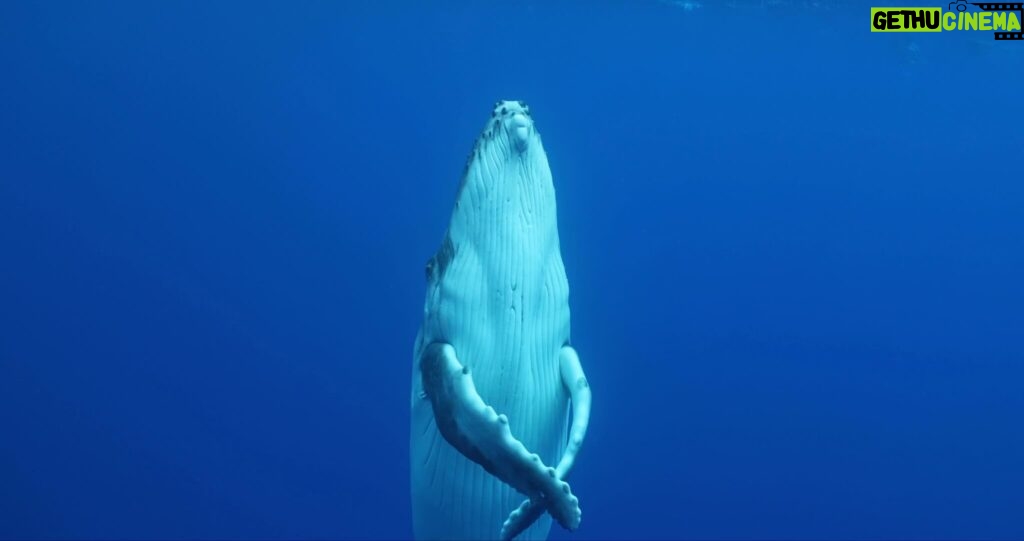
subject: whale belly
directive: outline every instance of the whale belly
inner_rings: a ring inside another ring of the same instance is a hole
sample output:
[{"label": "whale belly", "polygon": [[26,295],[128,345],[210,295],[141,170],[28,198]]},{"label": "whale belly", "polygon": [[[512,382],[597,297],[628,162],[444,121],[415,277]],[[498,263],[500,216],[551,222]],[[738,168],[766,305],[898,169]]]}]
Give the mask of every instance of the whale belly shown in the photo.
[{"label": "whale belly", "polygon": [[[560,257],[556,255],[543,265],[507,265],[501,275],[482,280],[478,264],[467,254],[451,261],[445,277],[434,288],[417,345],[416,356],[425,344],[435,340],[450,343],[464,364],[471,369],[479,394],[497,411],[508,416],[511,433],[546,464],[556,463],[565,449],[569,397],[559,374],[559,351],[568,339],[569,316],[567,282]],[[417,539],[496,539],[508,514],[522,502],[524,497],[457,451],[439,433],[429,401],[413,397],[411,432],[411,465],[414,527]],[[551,517],[546,514],[516,539],[546,539],[551,525]],[[420,390],[418,369],[413,372],[413,392]]]},{"label": "whale belly", "polygon": [[[412,435],[411,470],[414,532],[417,539],[497,539],[503,522],[522,501],[524,497],[468,459],[446,442],[437,429],[429,402],[421,401],[412,410]],[[566,407],[559,388],[552,384],[514,401],[506,400],[510,407],[505,411],[516,411],[515,418],[510,414],[510,427],[529,448],[536,451],[546,463],[556,462],[563,450]],[[545,514],[516,539],[546,540],[551,524],[551,517]],[[546,395],[547,401],[539,398]]]}]

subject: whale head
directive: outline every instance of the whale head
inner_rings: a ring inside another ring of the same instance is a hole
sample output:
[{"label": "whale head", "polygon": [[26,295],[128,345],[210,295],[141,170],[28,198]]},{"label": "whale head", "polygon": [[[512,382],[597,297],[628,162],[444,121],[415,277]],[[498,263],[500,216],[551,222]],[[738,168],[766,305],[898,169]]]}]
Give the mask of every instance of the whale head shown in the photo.
[{"label": "whale head", "polygon": [[495,145],[512,154],[521,154],[527,152],[531,146],[540,144],[539,137],[535,129],[529,106],[523,101],[502,100],[495,103],[491,113],[491,118],[484,130],[484,134],[490,133],[490,141]]},{"label": "whale head", "polygon": [[452,217],[451,234],[455,240],[472,239],[472,243],[501,245],[511,238],[526,234],[545,237],[557,235],[555,194],[548,160],[529,106],[523,101],[503,100],[495,103],[486,122],[466,162]]},{"label": "whale head", "polygon": [[476,141],[466,163],[460,189],[460,197],[468,189],[478,194],[501,192],[507,195],[511,192],[521,193],[528,192],[544,193],[544,197],[553,198],[551,175],[546,154],[528,105],[524,101],[502,100],[494,104],[488,120]]}]

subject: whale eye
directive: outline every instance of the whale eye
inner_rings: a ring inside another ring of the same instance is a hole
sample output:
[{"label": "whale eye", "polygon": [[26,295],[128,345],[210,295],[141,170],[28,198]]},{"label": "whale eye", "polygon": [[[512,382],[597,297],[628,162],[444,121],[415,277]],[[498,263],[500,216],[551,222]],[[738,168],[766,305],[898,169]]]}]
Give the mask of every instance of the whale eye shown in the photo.
[{"label": "whale eye", "polygon": [[500,111],[502,115],[508,114],[507,113],[507,108],[503,106]]}]

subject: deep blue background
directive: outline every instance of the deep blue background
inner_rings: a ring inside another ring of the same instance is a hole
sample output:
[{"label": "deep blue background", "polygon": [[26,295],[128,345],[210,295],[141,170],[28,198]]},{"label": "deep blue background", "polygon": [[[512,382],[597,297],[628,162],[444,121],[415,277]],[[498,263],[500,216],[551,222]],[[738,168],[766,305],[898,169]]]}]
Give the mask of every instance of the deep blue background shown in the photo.
[{"label": "deep blue background", "polygon": [[1024,213],[1020,89],[1024,43],[994,43],[988,33],[871,35],[866,6],[828,12],[709,9],[691,12],[659,2],[546,6],[540,2],[431,7],[308,1],[299,3],[0,3],[0,537],[401,538],[411,536],[407,455],[411,354],[424,294],[423,266],[443,235],[465,157],[496,99],[528,100],[544,136],[558,190],[562,247],[572,289],[573,335],[594,390],[595,406],[585,450],[572,481],[585,513],[576,535],[554,528],[553,538],[1024,538]]}]

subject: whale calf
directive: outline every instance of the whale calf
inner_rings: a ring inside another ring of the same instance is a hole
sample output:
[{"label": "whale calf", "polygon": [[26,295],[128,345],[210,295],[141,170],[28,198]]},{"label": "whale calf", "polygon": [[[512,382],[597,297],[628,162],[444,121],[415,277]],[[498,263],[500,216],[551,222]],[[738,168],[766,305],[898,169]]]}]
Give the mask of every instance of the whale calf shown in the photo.
[{"label": "whale calf", "polygon": [[410,455],[413,526],[416,539],[546,539],[553,519],[566,529],[575,530],[582,520],[578,500],[565,481],[582,444],[590,416],[591,392],[576,351],[570,344],[569,288],[559,246],[554,185],[547,157],[527,105],[518,101],[498,101],[467,162],[442,246],[426,263],[427,288],[422,321],[414,345],[411,402]]}]

